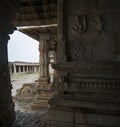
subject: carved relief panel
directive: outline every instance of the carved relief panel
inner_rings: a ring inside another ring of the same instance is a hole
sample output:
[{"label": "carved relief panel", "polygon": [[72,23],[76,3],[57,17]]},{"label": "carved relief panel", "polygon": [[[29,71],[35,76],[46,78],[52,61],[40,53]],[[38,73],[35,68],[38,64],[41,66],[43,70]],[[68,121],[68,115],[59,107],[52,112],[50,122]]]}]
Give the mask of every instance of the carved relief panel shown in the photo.
[{"label": "carved relief panel", "polygon": [[105,4],[105,5],[107,9],[103,8],[102,1],[100,1],[93,3],[94,5],[93,7],[92,2],[88,1],[84,2],[81,0],[79,1],[75,0],[71,8],[71,3],[70,1],[68,2],[67,15],[64,21],[63,22],[65,25],[66,44],[66,48],[68,61],[77,62],[88,62],[111,61],[115,61],[116,59],[117,45],[118,47],[119,42],[117,38],[116,33],[118,33],[120,28],[119,21],[120,23],[119,13],[111,6],[113,5],[109,6],[109,3]]}]

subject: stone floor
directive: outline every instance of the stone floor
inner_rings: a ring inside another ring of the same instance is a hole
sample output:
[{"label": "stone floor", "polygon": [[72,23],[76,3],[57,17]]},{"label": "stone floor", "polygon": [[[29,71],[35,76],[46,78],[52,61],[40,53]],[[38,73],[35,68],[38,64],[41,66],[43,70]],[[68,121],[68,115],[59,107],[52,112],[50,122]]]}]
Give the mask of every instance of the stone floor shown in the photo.
[{"label": "stone floor", "polygon": [[38,79],[39,75],[39,73],[34,73],[24,74],[20,73],[22,74],[15,74],[11,75],[11,81],[13,89],[12,90],[12,96],[15,96],[16,94],[16,90],[22,87],[24,83],[32,83],[36,80]]},{"label": "stone floor", "polygon": [[[45,114],[46,110],[40,109],[42,110],[37,111],[39,110],[31,110],[29,103],[28,104],[21,101],[21,102],[16,101],[14,100],[15,105],[16,119],[12,126],[10,127],[41,127],[41,124],[45,116]],[[24,83],[34,82],[37,78],[38,80],[38,76],[40,75],[36,74],[18,74],[20,75],[16,75],[12,76],[11,80],[13,85],[12,96],[15,96],[16,92],[17,89],[21,88]]]},{"label": "stone floor", "polygon": [[45,114],[31,113],[25,113],[18,111],[16,111],[16,119],[12,126],[10,127],[40,127],[41,126],[41,122]]}]

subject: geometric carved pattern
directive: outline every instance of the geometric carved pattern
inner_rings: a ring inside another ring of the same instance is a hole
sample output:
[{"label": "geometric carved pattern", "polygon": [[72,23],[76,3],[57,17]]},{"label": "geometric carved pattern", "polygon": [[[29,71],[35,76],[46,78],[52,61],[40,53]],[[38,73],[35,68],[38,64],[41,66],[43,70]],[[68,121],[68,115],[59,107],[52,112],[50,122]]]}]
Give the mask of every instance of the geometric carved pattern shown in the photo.
[{"label": "geometric carved pattern", "polygon": [[[104,89],[104,88],[107,89],[105,88],[112,89],[118,89],[119,88],[120,90],[120,80],[119,79],[113,80],[115,79],[111,80],[113,79],[107,79],[103,80],[102,78],[102,80],[98,79],[85,79],[83,80],[79,81],[81,80],[78,81],[79,87],[80,88],[97,88],[101,89],[99,88]],[[75,80],[76,81],[76,79],[71,79],[71,85],[73,82],[73,85]],[[76,82],[75,83],[78,84]]]},{"label": "geometric carved pattern", "polygon": [[86,51],[87,43],[85,40],[81,39],[79,41],[75,42],[74,43],[73,47],[71,51],[72,60],[73,59],[80,59],[82,61],[86,61],[87,57],[86,59],[86,55],[87,49]]},{"label": "geometric carved pattern", "polygon": [[[116,63],[112,64],[112,63],[89,64],[73,63],[61,63],[59,64],[54,64],[53,67],[55,70],[59,72],[59,74],[57,78],[56,76],[56,80],[53,84],[53,87],[56,89],[61,89],[61,88],[66,91],[72,91],[70,90],[76,91],[80,91],[80,90],[85,88],[88,89],[93,89],[91,90],[98,89],[107,89],[105,90],[112,89],[116,89],[114,90],[120,89],[120,64]],[[87,76],[88,74],[89,78],[87,78]],[[113,73],[114,71],[114,76],[113,75],[112,71]],[[103,77],[101,80],[101,76]],[[75,71],[75,75],[74,73]],[[76,73],[77,71],[77,75]],[[87,73],[87,75],[85,74]],[[81,76],[82,74],[82,78]],[[112,79],[111,77],[112,75]],[[115,78],[113,77],[115,76]]]},{"label": "geometric carved pattern", "polygon": [[115,64],[111,63],[99,63],[101,64],[95,63],[91,64],[87,63],[89,64],[79,63],[72,63],[66,62],[68,63],[53,64],[52,66],[55,70],[64,71],[119,71],[120,73],[120,64],[118,63],[113,63]]},{"label": "geometric carved pattern", "polygon": [[53,85],[53,89],[61,89],[61,87],[63,91],[81,91],[82,89],[89,90],[93,90],[91,91],[98,90],[106,90],[106,92],[111,89],[112,90],[120,90],[120,79],[112,79],[114,80],[110,79],[88,79],[86,78],[82,79],[79,77],[75,78],[71,77],[70,78],[68,82],[64,80],[66,78],[60,77],[59,77],[57,81],[56,79],[56,84],[54,81]]}]

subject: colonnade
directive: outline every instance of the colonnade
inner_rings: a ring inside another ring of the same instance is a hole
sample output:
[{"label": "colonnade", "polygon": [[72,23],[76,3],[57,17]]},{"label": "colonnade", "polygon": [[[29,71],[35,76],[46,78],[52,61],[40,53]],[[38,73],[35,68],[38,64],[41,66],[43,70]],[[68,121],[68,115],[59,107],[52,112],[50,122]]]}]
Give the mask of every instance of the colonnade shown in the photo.
[{"label": "colonnade", "polygon": [[49,41],[50,34],[46,33],[42,34],[40,34],[39,41],[39,50],[40,56],[39,54],[40,61],[39,59],[40,71],[39,80],[40,84],[49,84],[50,82],[50,77],[54,75],[54,70],[52,68],[52,63],[55,63],[56,55],[54,54],[56,54],[54,50],[51,51],[50,48],[50,39]]},{"label": "colonnade", "polygon": [[11,74],[20,73],[34,72],[39,72],[39,63],[34,63],[22,62],[24,63],[20,62],[9,62],[9,69]]}]

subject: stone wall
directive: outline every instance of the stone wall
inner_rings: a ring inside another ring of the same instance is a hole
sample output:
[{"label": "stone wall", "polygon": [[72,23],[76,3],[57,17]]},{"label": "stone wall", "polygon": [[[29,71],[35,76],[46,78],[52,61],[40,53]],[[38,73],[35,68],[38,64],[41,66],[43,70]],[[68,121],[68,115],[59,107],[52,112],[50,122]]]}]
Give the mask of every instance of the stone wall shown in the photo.
[{"label": "stone wall", "polygon": [[120,42],[119,39],[120,23],[120,19],[119,15],[120,11],[120,1],[109,0],[59,0],[59,38],[57,52],[57,63],[52,67],[57,71],[55,79],[54,78],[53,89],[57,91],[49,102],[51,106],[48,112],[47,119],[43,125],[44,127],[48,126],[57,127],[116,127],[120,126],[119,118],[120,112],[120,77],[119,49]]},{"label": "stone wall", "polygon": [[[10,126],[10,124],[14,121],[15,117],[14,110],[14,105],[12,101],[11,90],[12,86],[11,85],[9,71],[8,64],[8,60],[7,45],[9,38],[10,40],[9,34],[12,34],[15,29],[16,29],[11,22],[12,19],[15,18],[15,13],[14,13],[16,10],[15,6],[16,6],[17,8],[17,4],[15,5],[15,2],[16,1],[12,0],[10,2],[7,0],[3,0],[5,1],[0,1],[0,127],[6,127]],[[11,4],[12,2],[12,6]]]}]

